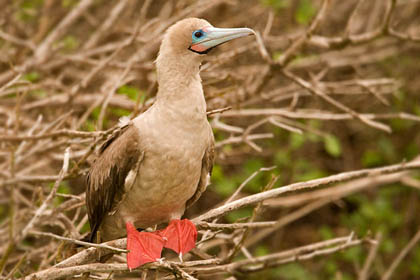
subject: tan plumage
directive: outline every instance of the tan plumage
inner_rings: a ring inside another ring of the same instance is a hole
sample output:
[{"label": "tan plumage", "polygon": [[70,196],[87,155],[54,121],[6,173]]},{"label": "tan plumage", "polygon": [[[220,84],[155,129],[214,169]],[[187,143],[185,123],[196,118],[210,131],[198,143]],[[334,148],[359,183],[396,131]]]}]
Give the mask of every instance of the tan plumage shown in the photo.
[{"label": "tan plumage", "polygon": [[152,107],[108,139],[102,147],[88,174],[86,199],[91,231],[91,241],[96,236],[96,230],[100,230],[101,242],[125,236],[125,222],[131,222],[137,227],[144,228],[179,218],[183,215],[185,208],[195,202],[206,188],[213,164],[214,154],[214,140],[212,131],[206,116],[206,105],[199,75],[199,66],[204,56],[188,50],[191,40],[191,33],[195,30],[211,25],[205,20],[197,19],[185,19],[169,28],[163,40],[156,63],[158,76],[159,88],[156,101]]}]

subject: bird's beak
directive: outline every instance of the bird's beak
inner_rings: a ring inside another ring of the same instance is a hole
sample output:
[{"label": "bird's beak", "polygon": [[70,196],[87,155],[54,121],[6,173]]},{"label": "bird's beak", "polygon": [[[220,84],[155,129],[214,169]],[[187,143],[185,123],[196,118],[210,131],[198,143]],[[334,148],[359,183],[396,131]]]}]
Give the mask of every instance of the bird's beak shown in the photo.
[{"label": "bird's beak", "polygon": [[210,50],[219,45],[234,39],[254,34],[255,36],[255,31],[251,29],[247,28],[224,28],[206,27],[202,29],[204,31],[205,35],[202,40],[193,43],[189,48],[191,50],[198,53],[203,54],[208,53]]}]

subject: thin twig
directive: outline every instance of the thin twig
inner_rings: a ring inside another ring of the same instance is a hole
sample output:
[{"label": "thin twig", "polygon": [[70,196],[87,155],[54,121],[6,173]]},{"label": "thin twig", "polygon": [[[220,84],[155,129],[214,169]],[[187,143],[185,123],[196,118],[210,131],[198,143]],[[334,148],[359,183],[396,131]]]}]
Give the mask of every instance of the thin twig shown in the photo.
[{"label": "thin twig", "polygon": [[389,280],[397,267],[401,263],[404,258],[413,248],[420,240],[420,230],[417,231],[417,232],[404,248],[401,251],[391,264],[383,275],[381,279],[382,280]]},{"label": "thin twig", "polygon": [[61,240],[67,241],[72,243],[85,246],[90,247],[102,248],[117,252],[124,252],[124,253],[128,252],[127,250],[113,247],[105,244],[99,244],[81,241],[76,239],[64,237],[49,232],[45,232],[33,231],[33,230],[29,232],[30,235],[45,236],[51,237],[56,239]]},{"label": "thin twig", "polygon": [[279,187],[275,189],[245,197],[226,204],[217,208],[211,210],[193,219],[194,222],[211,219],[245,206],[257,203],[266,199],[276,197],[287,192],[318,187],[334,183],[347,181],[350,180],[369,176],[373,176],[393,173],[405,170],[420,168],[420,161],[413,161],[411,162],[403,163],[377,168],[346,172],[322,178],[299,183],[295,183],[287,186]]},{"label": "thin twig", "polygon": [[378,232],[375,237],[376,243],[373,244],[370,249],[367,257],[359,276],[358,280],[368,280],[370,271],[373,261],[374,261],[378,251],[378,249],[382,239],[382,233]]},{"label": "thin twig", "polygon": [[40,207],[37,210],[32,218],[23,229],[20,234],[16,237],[16,242],[18,243],[24,238],[25,238],[35,225],[40,219],[43,213],[46,209],[47,207],[54,197],[59,187],[61,182],[68,171],[69,165],[70,152],[70,148],[67,148],[65,152],[63,164],[63,166],[53,187],[51,191]]}]

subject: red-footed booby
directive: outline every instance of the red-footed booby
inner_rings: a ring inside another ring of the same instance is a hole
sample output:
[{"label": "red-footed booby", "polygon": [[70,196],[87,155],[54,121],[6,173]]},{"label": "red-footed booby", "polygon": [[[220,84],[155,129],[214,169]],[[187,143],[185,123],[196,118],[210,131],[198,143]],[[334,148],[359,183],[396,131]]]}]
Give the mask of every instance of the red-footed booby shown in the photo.
[{"label": "red-footed booby", "polygon": [[[215,47],[233,39],[253,34],[253,30],[246,28],[215,28],[204,19],[188,18],[176,23],[168,29],[164,36],[156,62],[159,87],[155,103],[145,112],[122,127],[107,140],[101,147],[97,158],[92,165],[87,178],[86,202],[91,230],[90,240],[94,241],[97,234],[103,242],[122,237],[127,233],[127,265],[131,269],[160,258],[163,247],[169,248],[177,252],[181,256],[196,246],[197,231],[193,223],[186,219],[180,220],[185,210],[199,198],[209,182],[214,156],[214,137],[206,115],[206,104],[201,83],[199,68],[206,54]],[[136,227],[144,229],[166,222],[170,222],[166,229],[153,232],[137,231]]]}]

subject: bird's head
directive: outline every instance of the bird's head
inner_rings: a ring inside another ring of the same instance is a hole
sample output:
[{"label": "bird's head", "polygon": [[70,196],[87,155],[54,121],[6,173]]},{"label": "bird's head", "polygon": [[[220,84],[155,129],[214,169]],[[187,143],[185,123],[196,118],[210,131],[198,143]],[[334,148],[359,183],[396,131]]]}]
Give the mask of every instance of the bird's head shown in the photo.
[{"label": "bird's head", "polygon": [[215,28],[210,23],[203,19],[193,18],[188,18],[179,21],[170,27],[167,31],[162,42],[160,53],[169,53],[182,57],[180,56],[195,58],[195,60],[202,60],[203,56],[209,52],[209,51],[217,46],[234,39],[250,35],[255,34],[254,30],[247,28]]}]

